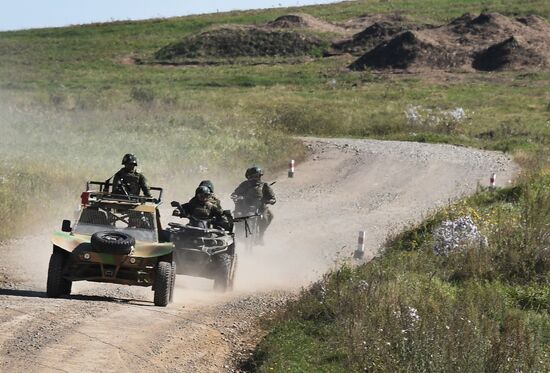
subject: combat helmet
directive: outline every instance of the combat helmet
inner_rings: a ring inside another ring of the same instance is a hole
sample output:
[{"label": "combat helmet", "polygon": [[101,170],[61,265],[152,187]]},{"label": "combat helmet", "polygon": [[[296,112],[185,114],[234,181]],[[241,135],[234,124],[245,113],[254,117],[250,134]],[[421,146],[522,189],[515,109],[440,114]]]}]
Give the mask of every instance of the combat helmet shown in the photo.
[{"label": "combat helmet", "polygon": [[122,165],[131,164],[133,164],[137,165],[138,164],[138,160],[136,156],[133,154],[127,153],[129,154],[125,154],[122,160]]},{"label": "combat helmet", "polygon": [[249,168],[248,168],[245,173],[245,177],[248,179],[249,179],[254,176],[263,176],[264,173],[262,168],[258,166],[254,166]]},{"label": "combat helmet", "polygon": [[206,201],[212,194],[212,193],[209,187],[202,185],[197,188],[195,192],[195,197],[201,201]]},{"label": "combat helmet", "polygon": [[208,180],[204,180],[200,182],[199,186],[205,186],[209,188],[212,193],[214,193],[214,186],[212,182],[213,181]]}]

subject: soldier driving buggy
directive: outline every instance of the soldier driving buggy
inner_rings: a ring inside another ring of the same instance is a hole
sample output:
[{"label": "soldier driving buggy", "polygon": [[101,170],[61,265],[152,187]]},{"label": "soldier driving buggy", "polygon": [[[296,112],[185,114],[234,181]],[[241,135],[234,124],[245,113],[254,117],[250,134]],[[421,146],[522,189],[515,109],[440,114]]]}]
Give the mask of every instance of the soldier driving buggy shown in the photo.
[{"label": "soldier driving buggy", "polygon": [[87,182],[86,191],[81,194],[81,210],[73,228],[68,220],[64,220],[61,231],[54,233],[52,238],[53,250],[49,264],[47,284],[47,296],[52,297],[70,295],[73,281],[84,281],[103,282],[147,287],[151,286],[154,293],[154,305],[165,306],[172,300],[175,279],[176,265],[173,259],[173,243],[166,240],[161,229],[158,209],[162,196],[162,188],[152,187],[151,191],[157,194],[156,198],[130,195],[120,195],[109,193],[109,182]]}]

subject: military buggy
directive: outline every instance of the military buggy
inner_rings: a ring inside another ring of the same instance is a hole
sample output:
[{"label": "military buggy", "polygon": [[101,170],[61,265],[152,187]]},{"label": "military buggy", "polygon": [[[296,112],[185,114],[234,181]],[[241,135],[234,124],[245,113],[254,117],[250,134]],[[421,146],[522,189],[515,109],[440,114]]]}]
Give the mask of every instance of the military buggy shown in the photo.
[{"label": "military buggy", "polygon": [[156,194],[156,198],[130,195],[120,195],[109,193],[110,183],[87,182],[86,191],[81,194],[81,209],[73,227],[69,220],[64,220],[61,231],[54,233],[52,238],[53,250],[49,264],[47,286],[47,296],[52,297],[68,296],[71,292],[72,282],[85,280],[146,287],[151,286],[154,293],[154,305],[165,306],[172,300],[176,273],[176,264],[173,258],[174,246],[161,228],[158,208],[162,197],[162,188],[152,187],[151,192]]}]

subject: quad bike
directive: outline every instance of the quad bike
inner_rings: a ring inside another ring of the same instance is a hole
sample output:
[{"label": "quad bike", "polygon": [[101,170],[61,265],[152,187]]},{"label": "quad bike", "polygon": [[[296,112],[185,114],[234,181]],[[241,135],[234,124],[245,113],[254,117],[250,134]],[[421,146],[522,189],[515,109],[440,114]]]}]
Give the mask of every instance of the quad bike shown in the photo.
[{"label": "quad bike", "polygon": [[232,289],[237,265],[237,256],[235,252],[235,237],[233,231],[233,220],[229,211],[224,212],[228,219],[223,226],[215,225],[212,221],[198,219],[192,216],[185,216],[179,202],[173,201],[171,206],[176,208],[172,215],[189,219],[189,223],[185,225],[177,223],[169,223],[170,240],[175,244],[174,255],[177,270],[177,274],[214,279],[214,290],[225,292]]}]

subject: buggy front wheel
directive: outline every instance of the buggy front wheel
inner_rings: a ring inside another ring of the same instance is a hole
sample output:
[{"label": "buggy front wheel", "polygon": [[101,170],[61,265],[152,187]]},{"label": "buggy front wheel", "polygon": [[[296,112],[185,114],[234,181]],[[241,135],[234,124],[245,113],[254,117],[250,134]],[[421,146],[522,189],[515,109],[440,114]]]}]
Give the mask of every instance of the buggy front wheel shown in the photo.
[{"label": "buggy front wheel", "polygon": [[169,262],[162,261],[157,264],[155,279],[154,290],[154,305],[164,307],[169,304],[171,298],[172,284],[172,264],[173,263]]},{"label": "buggy front wheel", "polygon": [[56,298],[65,295],[70,295],[72,286],[72,281],[66,280],[63,276],[63,272],[67,257],[69,255],[55,249],[50,258],[48,270],[47,287],[46,292],[48,297]]}]

